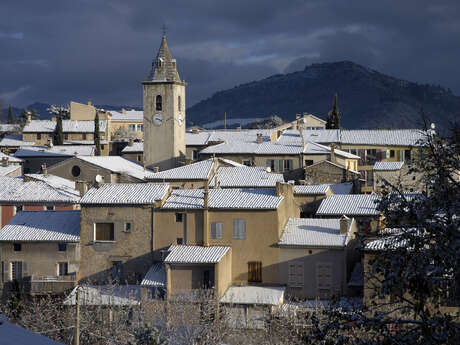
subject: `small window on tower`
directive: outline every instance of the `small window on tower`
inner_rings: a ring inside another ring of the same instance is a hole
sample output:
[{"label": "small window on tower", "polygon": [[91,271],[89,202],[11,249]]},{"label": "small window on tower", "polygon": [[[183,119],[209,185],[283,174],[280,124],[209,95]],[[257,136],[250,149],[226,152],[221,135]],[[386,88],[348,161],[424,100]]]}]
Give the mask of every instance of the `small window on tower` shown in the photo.
[{"label": "small window on tower", "polygon": [[162,109],[162,97],[161,95],[157,95],[156,100],[156,109],[157,111],[161,111]]},{"label": "small window on tower", "polygon": [[182,107],[181,100],[181,96],[178,96],[178,111],[180,112]]}]

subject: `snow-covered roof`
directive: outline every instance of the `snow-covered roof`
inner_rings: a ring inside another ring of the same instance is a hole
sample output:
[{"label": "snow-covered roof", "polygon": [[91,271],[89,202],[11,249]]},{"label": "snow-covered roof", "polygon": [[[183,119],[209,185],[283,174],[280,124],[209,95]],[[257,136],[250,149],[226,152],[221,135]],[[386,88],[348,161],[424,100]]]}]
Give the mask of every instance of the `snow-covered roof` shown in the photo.
[{"label": "snow-covered roof", "polygon": [[9,223],[0,230],[0,241],[7,242],[13,241],[20,242],[79,242],[80,238],[80,211],[23,211],[18,213],[11,219]]},{"label": "snow-covered roof", "polygon": [[[233,189],[227,188],[222,189],[209,189],[209,208],[220,209],[277,209],[284,197],[282,196],[277,196],[274,188]],[[204,207],[204,189],[188,189],[186,190],[174,190],[166,201],[162,208],[165,209],[199,209]]]},{"label": "snow-covered roof", "polygon": [[20,130],[20,125],[18,124],[0,124],[0,133],[16,132]]},{"label": "snow-covered roof", "polygon": [[[71,132],[76,133],[94,133],[94,121],[80,120],[62,120],[63,133],[69,133]],[[23,129],[23,133],[41,133],[45,132],[50,133],[54,132],[57,122],[49,120],[33,120],[26,124]],[[105,132],[107,124],[107,120],[100,120],[99,123],[99,132]]]},{"label": "snow-covered roof", "polygon": [[404,164],[404,162],[400,161],[402,162],[376,162],[374,165],[373,170],[376,171],[393,171],[400,170]]},{"label": "snow-covered roof", "polygon": [[82,204],[153,204],[157,201],[162,200],[168,192],[169,188],[168,184],[136,183],[128,183],[126,184],[103,184],[98,188],[93,187],[89,191],[85,193],[80,202]]},{"label": "snow-covered roof", "polygon": [[290,218],[285,226],[281,237],[278,243],[281,246],[293,246],[316,247],[343,247],[346,245],[348,238],[348,234],[352,226],[354,219],[350,220],[347,234],[340,234],[340,219],[307,218]]},{"label": "snow-covered roof", "polygon": [[11,163],[22,163],[23,161],[22,159],[12,156],[7,155],[0,151],[0,162],[1,162],[3,158],[8,158],[8,161]]},{"label": "snow-covered roof", "polygon": [[15,152],[14,156],[17,157],[66,157],[78,155],[83,156],[91,156],[94,154],[95,146],[93,145],[61,145],[52,147],[44,146],[33,146],[21,147]]},{"label": "snow-covered roof", "polygon": [[295,185],[294,188],[294,194],[297,195],[323,195],[327,193],[330,189],[330,185],[328,184],[319,184],[315,185]]},{"label": "snow-covered roof", "polygon": [[44,182],[50,186],[55,188],[64,189],[70,189],[71,192],[75,193],[75,182],[55,175],[49,174],[26,174],[23,176],[25,176],[31,179]]},{"label": "snow-covered roof", "polygon": [[164,287],[166,284],[166,272],[164,263],[159,262],[152,265],[149,270],[146,274],[141,283],[141,286],[145,286]]},{"label": "snow-covered roof", "polygon": [[218,263],[225,255],[229,251],[231,247],[225,246],[210,246],[206,247],[202,246],[176,245],[171,245],[168,249],[168,254],[163,262],[168,263],[179,264],[183,263],[196,264],[205,264]]},{"label": "snow-covered roof", "polygon": [[403,239],[399,236],[397,234],[395,235],[390,235],[371,241],[367,243],[366,244],[364,249],[370,251],[392,250],[408,246],[408,241],[407,239]]},{"label": "snow-covered roof", "polygon": [[0,167],[0,176],[7,176],[12,173],[18,170],[20,170],[23,168],[19,165],[11,165],[4,167],[1,164]]},{"label": "snow-covered roof", "polygon": [[220,300],[221,303],[236,304],[244,304],[267,305],[271,305],[276,306],[282,304],[284,300],[285,287],[273,286],[230,286]]},{"label": "snow-covered roof", "polygon": [[0,146],[7,147],[15,147],[28,146],[32,146],[36,144],[33,142],[27,142],[22,140],[22,135],[8,135],[6,136],[0,140]]},{"label": "snow-covered roof", "polygon": [[139,305],[141,298],[141,285],[99,285],[95,286],[76,286],[62,304],[67,305],[76,305],[76,292],[79,288],[79,299],[80,305],[115,305],[120,306],[124,305],[126,306]]},{"label": "snow-covered roof", "polygon": [[156,173],[152,173],[146,176],[146,179],[151,180],[159,181],[178,180],[207,180],[210,176],[215,163],[214,159],[211,158],[206,160],[175,168],[163,171]]},{"label": "snow-covered roof", "polygon": [[374,216],[380,213],[377,209],[379,197],[376,195],[368,194],[342,195],[332,195],[323,199],[316,213],[319,216],[333,215],[338,216],[344,215],[367,216]]},{"label": "snow-covered roof", "polygon": [[134,142],[132,146],[127,145],[127,146],[123,148],[122,153],[140,152],[143,152],[144,150],[144,143],[142,142]]},{"label": "snow-covered roof", "polygon": [[350,194],[353,188],[353,183],[349,182],[344,182],[346,183],[331,184],[330,187],[334,195],[335,194]]},{"label": "snow-covered roof", "polygon": [[186,145],[192,146],[196,146],[207,145],[208,139],[209,138],[211,133],[205,131],[201,131],[196,133],[192,132],[186,132],[185,141],[186,139]]},{"label": "snow-covered roof", "polygon": [[[311,142],[322,143],[335,143],[339,142],[340,134],[340,130],[328,130],[304,130],[303,133],[305,141]],[[301,140],[300,134],[298,130],[286,130],[281,135],[278,140],[279,143],[295,143],[300,144]]]},{"label": "snow-covered roof", "polygon": [[68,188],[56,188],[42,181],[29,181],[25,182],[23,178],[15,177],[0,177],[0,202],[13,203],[75,203],[79,201],[80,196],[78,191]]},{"label": "snow-covered roof", "polygon": [[12,323],[8,322],[6,317],[0,313],[0,328],[1,344],[4,345],[64,345],[64,344],[53,340],[38,333],[28,330],[17,325]]},{"label": "snow-covered roof", "polygon": [[97,166],[111,171],[115,173],[124,174],[131,176],[140,180],[144,180],[146,176],[154,173],[150,170],[146,169],[142,166],[124,158],[117,156],[78,156],[78,158],[84,161]]},{"label": "snow-covered roof", "polygon": [[304,167],[306,169],[310,170],[317,167],[325,164],[337,167],[344,170],[347,170],[352,173],[357,175],[361,174],[357,171],[356,171],[349,169],[343,165],[333,162],[327,159],[325,159]]},{"label": "snow-covered roof", "polygon": [[126,110],[125,113],[121,113],[116,111],[110,110],[109,112],[111,113],[112,117],[111,116],[111,121],[116,122],[143,122],[143,111],[141,110]]},{"label": "snow-covered roof", "polygon": [[277,182],[284,182],[283,174],[268,173],[264,167],[249,167],[245,166],[229,167],[220,166],[217,171],[211,179],[210,186],[215,186],[216,180],[217,178],[218,185],[223,188],[235,188],[258,187],[275,187]]}]

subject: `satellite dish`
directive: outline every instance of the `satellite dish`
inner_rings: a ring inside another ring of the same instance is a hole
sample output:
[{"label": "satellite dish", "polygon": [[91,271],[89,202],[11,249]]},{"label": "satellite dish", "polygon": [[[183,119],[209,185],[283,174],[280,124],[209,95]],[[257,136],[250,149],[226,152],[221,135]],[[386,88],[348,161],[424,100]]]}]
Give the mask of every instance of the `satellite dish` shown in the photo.
[{"label": "satellite dish", "polygon": [[271,167],[266,167],[266,171],[267,173],[271,173]]},{"label": "satellite dish", "polygon": [[97,174],[95,178],[95,181],[98,183],[102,183],[103,181],[103,177],[101,175]]}]

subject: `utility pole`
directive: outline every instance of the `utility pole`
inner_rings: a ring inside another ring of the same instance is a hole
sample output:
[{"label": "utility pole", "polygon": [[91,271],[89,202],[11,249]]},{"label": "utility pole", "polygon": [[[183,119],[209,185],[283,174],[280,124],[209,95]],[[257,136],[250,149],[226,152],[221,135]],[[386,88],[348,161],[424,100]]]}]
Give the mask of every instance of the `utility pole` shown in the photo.
[{"label": "utility pole", "polygon": [[227,129],[227,125],[226,122],[227,124],[226,117],[227,119],[226,115],[226,112],[224,112],[224,129]]},{"label": "utility pole", "polygon": [[80,291],[79,286],[77,286],[76,293],[76,321],[75,330],[74,345],[80,345]]}]

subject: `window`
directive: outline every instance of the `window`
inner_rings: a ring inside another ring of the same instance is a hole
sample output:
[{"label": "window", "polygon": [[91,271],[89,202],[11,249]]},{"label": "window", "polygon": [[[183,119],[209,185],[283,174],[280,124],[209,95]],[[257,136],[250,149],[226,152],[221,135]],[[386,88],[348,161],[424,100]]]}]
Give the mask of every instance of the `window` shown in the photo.
[{"label": "window", "polygon": [[133,225],[129,222],[126,222],[124,225],[124,231],[127,232],[131,232],[132,226]]},{"label": "window", "polygon": [[58,265],[58,276],[64,276],[68,275],[68,263],[66,262],[59,262]]},{"label": "window", "polygon": [[104,146],[105,148],[104,144],[101,144],[101,150],[104,150]]},{"label": "window", "polygon": [[270,171],[275,171],[275,160],[266,160],[266,167],[268,167],[272,170]]},{"label": "window", "polygon": [[96,223],[94,226],[94,232],[95,230],[94,239],[96,241],[114,241],[114,224],[112,223]]},{"label": "window", "polygon": [[122,281],[123,279],[123,265],[122,261],[112,261],[112,279],[118,281]]},{"label": "window", "polygon": [[37,140],[41,140],[41,133],[37,133]]},{"label": "window", "polygon": [[177,245],[182,245],[183,243],[183,238],[178,238],[176,239]]},{"label": "window", "polygon": [[68,140],[68,135],[66,132],[64,135],[64,140]]},{"label": "window", "polygon": [[193,150],[192,153],[192,160],[198,160],[198,158],[199,150]]},{"label": "window", "polygon": [[316,270],[316,272],[317,288],[319,292],[323,292],[325,290],[330,291],[332,287],[332,265],[329,263],[317,263]]},{"label": "window", "polygon": [[55,210],[55,207],[52,205],[47,205],[46,208],[47,211],[51,211]]},{"label": "window", "polygon": [[234,219],[233,222],[233,237],[234,239],[243,240],[246,238],[246,224],[245,219]]},{"label": "window", "polygon": [[15,214],[19,212],[23,211],[23,206],[21,205],[17,205],[19,206],[15,206]]},{"label": "window", "polygon": [[183,214],[181,213],[176,213],[175,218],[176,216],[176,222],[183,222]]},{"label": "window", "polygon": [[85,140],[87,140],[87,134],[85,133],[82,134],[82,139]]},{"label": "window", "polygon": [[357,149],[350,149],[349,151],[351,154],[358,155]]},{"label": "window", "polygon": [[395,150],[387,150],[386,157],[387,159],[392,158],[396,157],[395,156]]},{"label": "window", "polygon": [[178,110],[179,112],[182,111],[182,107],[181,96],[178,96]]},{"label": "window", "polygon": [[13,261],[15,262],[11,262],[11,279],[14,280],[18,280],[22,279],[23,275],[23,263],[19,261]]},{"label": "window", "polygon": [[79,166],[76,165],[72,167],[71,172],[74,177],[78,177],[80,175],[81,171]]},{"label": "window", "polygon": [[367,165],[371,165],[375,163],[377,160],[377,150],[375,149],[367,149],[366,152],[366,163]]},{"label": "window", "polygon": [[161,111],[162,109],[162,97],[161,95],[157,95],[156,100],[156,109],[157,111]]},{"label": "window", "polygon": [[284,160],[284,171],[289,171],[293,169],[293,160]]},{"label": "window", "polygon": [[143,124],[138,124],[137,127],[137,131],[142,132],[143,130]]},{"label": "window", "polygon": [[251,166],[251,160],[243,160],[242,164],[247,166]]},{"label": "window", "polygon": [[63,252],[65,252],[67,249],[67,243],[58,243],[58,251]]},{"label": "window", "polygon": [[137,161],[141,162],[142,160],[142,155],[137,155]]},{"label": "window", "polygon": [[308,166],[313,165],[313,160],[305,160],[305,166]]},{"label": "window", "polygon": [[291,287],[302,287],[304,284],[304,266],[302,261],[294,261],[289,263],[288,276],[288,285]]},{"label": "window", "polygon": [[211,238],[214,239],[222,239],[223,229],[223,223],[217,222],[212,222],[211,225]]},{"label": "window", "polygon": [[248,282],[262,282],[262,262],[258,261],[254,261],[252,262],[248,262]]},{"label": "window", "polygon": [[21,243],[14,243],[13,246],[13,250],[16,252],[22,251],[22,247]]},{"label": "window", "polygon": [[130,131],[135,131],[136,129],[136,125],[134,124],[129,124],[128,128],[129,128]]}]

